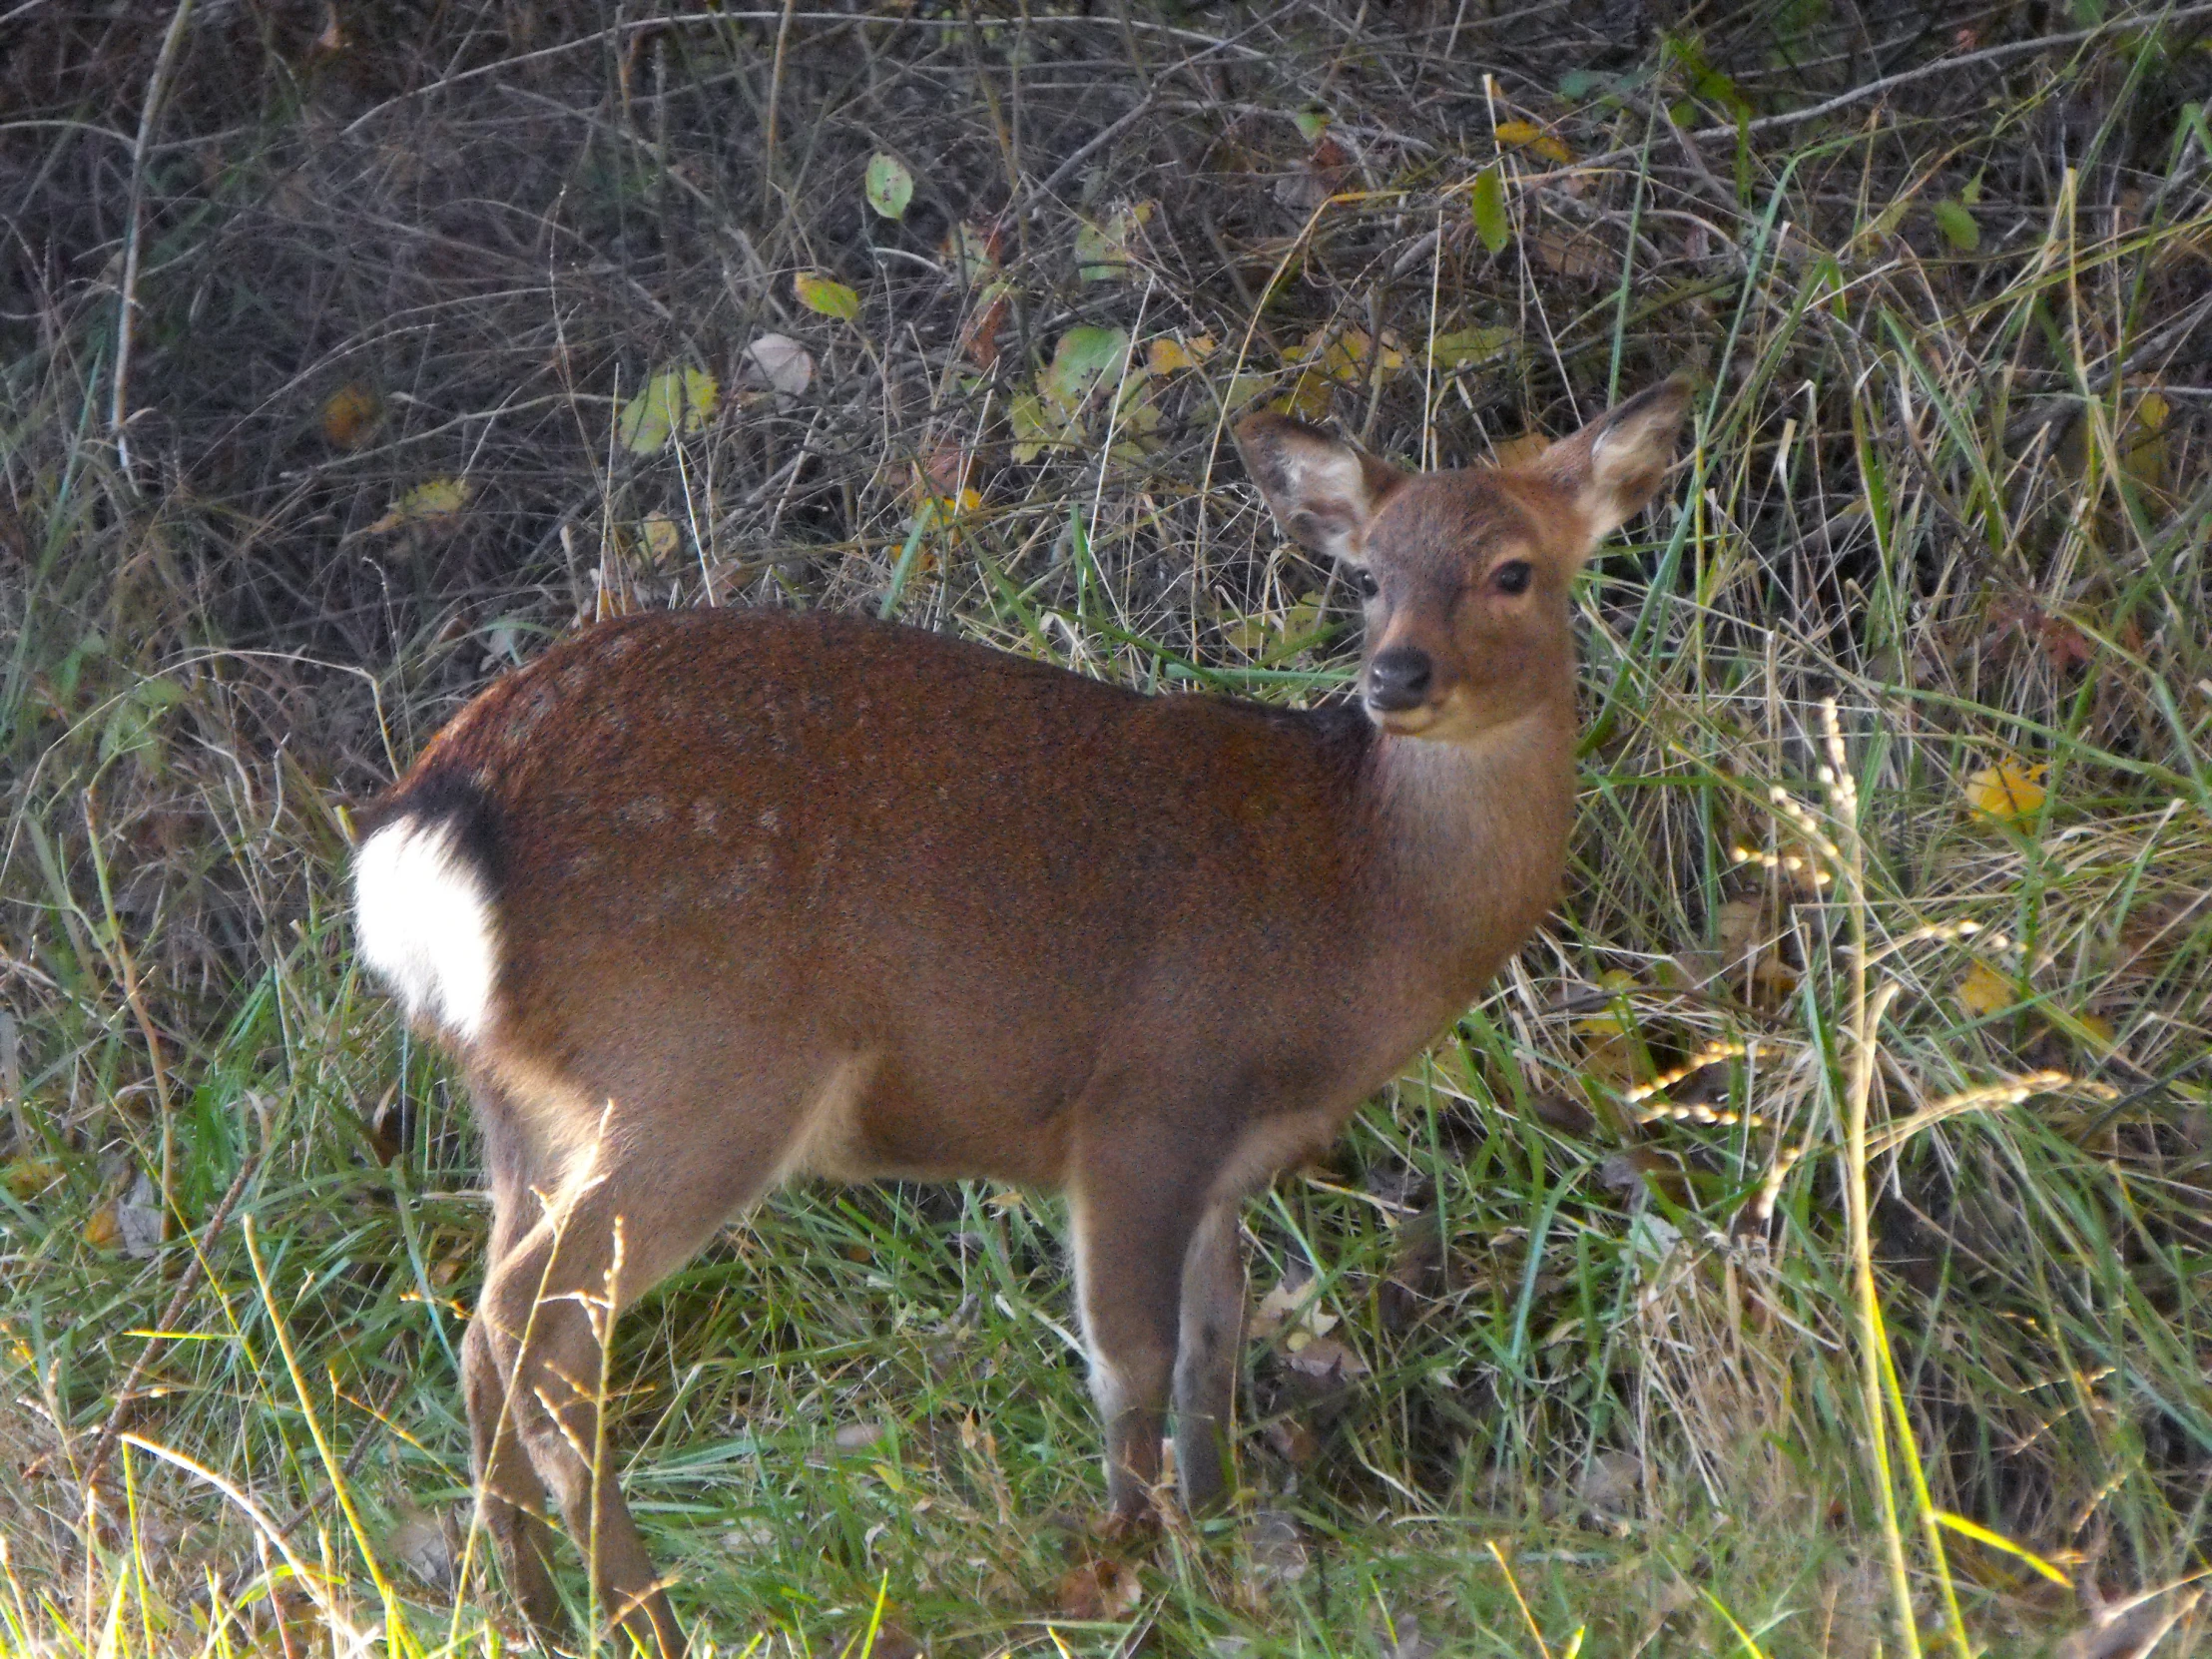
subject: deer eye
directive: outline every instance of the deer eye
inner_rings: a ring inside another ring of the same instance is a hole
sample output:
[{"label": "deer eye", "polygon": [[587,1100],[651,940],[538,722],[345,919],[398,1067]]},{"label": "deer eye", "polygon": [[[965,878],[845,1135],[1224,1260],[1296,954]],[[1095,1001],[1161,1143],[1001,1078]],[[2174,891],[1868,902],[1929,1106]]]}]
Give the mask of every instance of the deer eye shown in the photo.
[{"label": "deer eye", "polygon": [[1372,571],[1365,568],[1357,570],[1355,582],[1362,599],[1371,601],[1377,597],[1380,591],[1380,583]]},{"label": "deer eye", "polygon": [[1531,566],[1528,561],[1516,559],[1501,564],[1492,574],[1492,585],[1500,592],[1507,595],[1517,595],[1525,592],[1529,585],[1532,574]]}]

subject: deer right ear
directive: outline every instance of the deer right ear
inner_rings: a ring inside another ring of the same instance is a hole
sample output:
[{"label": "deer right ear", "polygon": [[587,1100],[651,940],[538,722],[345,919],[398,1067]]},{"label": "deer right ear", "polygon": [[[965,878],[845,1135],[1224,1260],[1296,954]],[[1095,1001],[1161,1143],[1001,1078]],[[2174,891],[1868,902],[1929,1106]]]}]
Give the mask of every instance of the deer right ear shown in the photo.
[{"label": "deer right ear", "polygon": [[1397,469],[1314,427],[1282,415],[1259,412],[1239,423],[1234,434],[1249,473],[1260,487],[1283,531],[1311,551],[1355,563],[1364,562],[1364,531],[1386,495],[1405,479]]}]

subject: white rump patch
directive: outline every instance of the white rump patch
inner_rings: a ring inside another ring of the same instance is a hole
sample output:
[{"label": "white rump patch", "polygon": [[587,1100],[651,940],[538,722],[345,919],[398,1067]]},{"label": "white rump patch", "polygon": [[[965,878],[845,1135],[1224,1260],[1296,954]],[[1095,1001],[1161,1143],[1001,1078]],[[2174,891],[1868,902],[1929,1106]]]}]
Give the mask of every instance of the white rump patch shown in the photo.
[{"label": "white rump patch", "polygon": [[496,963],[496,924],[481,874],[460,848],[451,823],[422,824],[404,817],[376,830],[359,847],[354,866],[356,928],[362,956],[400,998],[410,1017],[426,1017],[467,1042],[480,1039],[488,1022],[491,987]]}]

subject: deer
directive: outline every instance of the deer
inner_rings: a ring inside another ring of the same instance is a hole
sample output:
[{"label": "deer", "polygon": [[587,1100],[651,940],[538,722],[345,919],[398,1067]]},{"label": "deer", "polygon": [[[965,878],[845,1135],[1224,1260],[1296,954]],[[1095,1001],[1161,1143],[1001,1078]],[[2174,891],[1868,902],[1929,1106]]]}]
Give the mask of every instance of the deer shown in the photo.
[{"label": "deer", "polygon": [[587,1557],[596,1602],[645,1651],[676,1659],[686,1638],[604,1455],[602,1367],[614,1320],[768,1192],[794,1178],[986,1180],[1066,1195],[1079,1323],[1105,1441],[1106,1524],[1149,1526],[1170,1422],[1180,1501],[1200,1516],[1223,1506],[1246,1302],[1239,1205],[1278,1173],[1327,1147],[1357,1110],[1450,1026],[1557,901],[1575,803],[1576,677],[1569,585],[1596,545],[1654,498],[1671,463],[1688,392],[1680,378],[1651,386],[1520,465],[1411,473],[1285,414],[1252,414],[1234,430],[1247,470],[1289,538],[1350,570],[1365,612],[1355,697],[1298,711],[1202,693],[1150,696],[940,633],[816,611],[705,608],[633,615],[586,628],[476,696],[358,819],[353,901],[360,956],[467,1078],[492,1207],[484,1278],[460,1355],[478,1514],[515,1600],[541,1636],[562,1631],[547,1495]]}]

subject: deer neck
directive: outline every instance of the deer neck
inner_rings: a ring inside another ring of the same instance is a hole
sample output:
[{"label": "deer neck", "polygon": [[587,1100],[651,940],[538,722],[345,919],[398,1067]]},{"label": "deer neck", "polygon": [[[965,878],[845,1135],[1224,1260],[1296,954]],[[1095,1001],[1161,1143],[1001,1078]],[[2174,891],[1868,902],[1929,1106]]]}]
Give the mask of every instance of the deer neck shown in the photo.
[{"label": "deer neck", "polygon": [[1448,743],[1383,735],[1379,738],[1374,773],[1381,822],[1378,918],[1385,929],[1409,930],[1423,941],[1438,995],[1455,1007],[1463,1004],[1555,902],[1572,813],[1575,722],[1570,692],[1465,741]]}]

